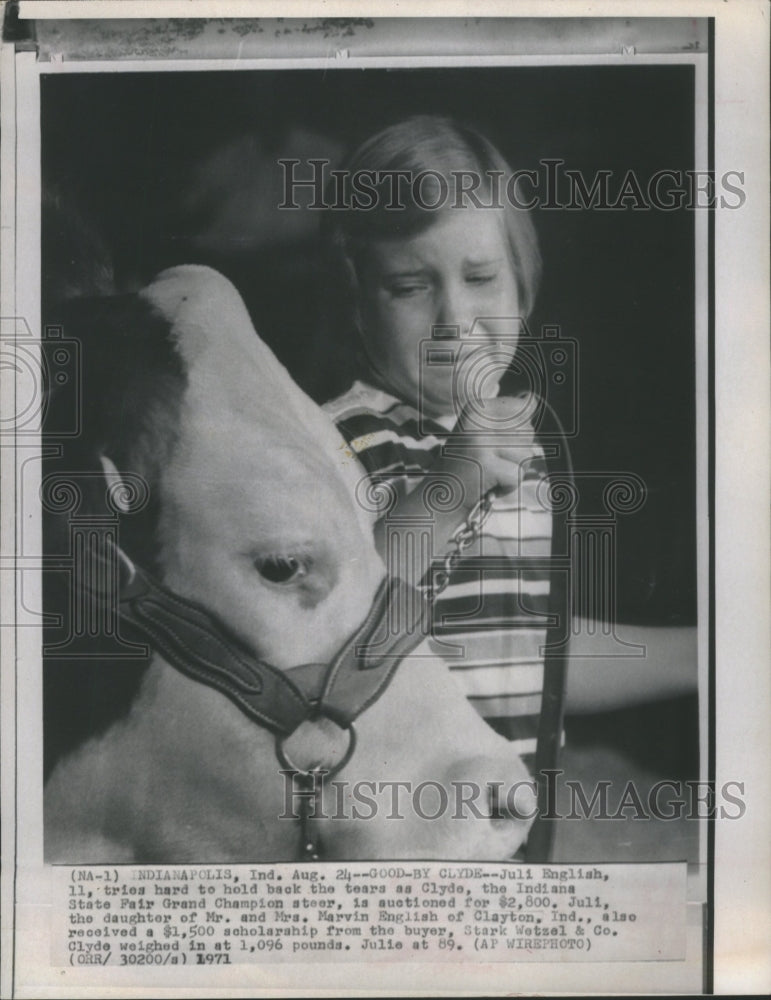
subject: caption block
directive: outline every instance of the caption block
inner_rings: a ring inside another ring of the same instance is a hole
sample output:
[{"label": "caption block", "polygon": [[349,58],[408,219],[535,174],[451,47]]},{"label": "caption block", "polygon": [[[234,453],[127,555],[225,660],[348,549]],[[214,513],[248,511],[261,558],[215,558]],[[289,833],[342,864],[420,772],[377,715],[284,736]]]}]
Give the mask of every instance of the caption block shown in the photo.
[{"label": "caption block", "polygon": [[686,864],[543,865],[405,863],[302,864],[174,867],[106,866],[54,867],[52,964],[71,967],[175,965],[197,967],[278,961],[373,960],[600,961],[677,960],[685,957]]}]

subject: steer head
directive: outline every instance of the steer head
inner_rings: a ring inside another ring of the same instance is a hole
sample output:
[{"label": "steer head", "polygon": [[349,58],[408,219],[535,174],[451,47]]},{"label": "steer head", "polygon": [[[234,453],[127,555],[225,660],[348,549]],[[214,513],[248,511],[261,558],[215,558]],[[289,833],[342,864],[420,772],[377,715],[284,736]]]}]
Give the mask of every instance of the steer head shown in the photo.
[{"label": "steer head", "polygon": [[[356,504],[357,465],[341,461],[341,441],[329,420],[298,388],[257,334],[234,287],[209,268],[185,266],[167,270],[137,296],[84,305],[88,433],[83,437],[92,459],[115,488],[130,474],[145,478],[151,503],[138,515],[127,508],[119,539],[131,558],[150,570],[172,591],[202,606],[255,655],[282,670],[329,661],[364,621],[385,571],[373,543],[370,515]],[[287,813],[287,787],[271,733],[252,722],[226,696],[181,674],[156,654],[126,719],[61,763],[50,780],[46,803],[50,856],[63,860],[274,860],[297,856],[297,825]],[[529,778],[518,756],[475,714],[443,663],[421,646],[400,664],[388,689],[356,719],[357,749],[336,776],[350,791],[321,790],[318,829],[327,857],[408,857],[507,858],[521,845],[529,822],[514,816],[515,786]],[[291,761],[306,769],[341,766],[350,744],[327,718],[305,722],[283,746]],[[433,817],[415,813],[413,798],[400,819],[392,814],[393,781],[447,788],[445,810]],[[355,785],[364,782],[377,803],[373,813],[355,816]],[[457,814],[459,783],[475,807]],[[490,789],[497,788],[498,805],[491,812]]]}]

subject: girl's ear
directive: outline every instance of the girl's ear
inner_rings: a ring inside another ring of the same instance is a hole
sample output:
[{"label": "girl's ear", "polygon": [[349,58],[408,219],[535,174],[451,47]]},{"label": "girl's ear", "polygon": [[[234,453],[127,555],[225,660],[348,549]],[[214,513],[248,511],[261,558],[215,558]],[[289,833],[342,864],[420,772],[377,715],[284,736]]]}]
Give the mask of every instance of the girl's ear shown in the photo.
[{"label": "girl's ear", "polygon": [[128,498],[131,492],[126,488],[120,473],[115,465],[109,457],[100,453],[99,458],[106,481],[113,497],[113,501],[119,509],[125,513],[130,512],[131,508]]}]

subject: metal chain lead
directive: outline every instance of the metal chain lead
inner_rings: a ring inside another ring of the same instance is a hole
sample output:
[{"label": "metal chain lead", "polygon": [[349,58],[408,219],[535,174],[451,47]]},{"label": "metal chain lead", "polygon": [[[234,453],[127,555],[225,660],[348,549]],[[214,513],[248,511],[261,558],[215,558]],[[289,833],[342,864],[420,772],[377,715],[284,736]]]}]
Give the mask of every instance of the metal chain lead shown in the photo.
[{"label": "metal chain lead", "polygon": [[492,510],[496,493],[495,489],[490,489],[482,496],[469,513],[464,523],[459,526],[449,539],[456,547],[446,554],[440,569],[433,571],[430,584],[419,587],[429,602],[433,602],[448,586],[451,574],[462,558],[464,552],[476,542]]}]

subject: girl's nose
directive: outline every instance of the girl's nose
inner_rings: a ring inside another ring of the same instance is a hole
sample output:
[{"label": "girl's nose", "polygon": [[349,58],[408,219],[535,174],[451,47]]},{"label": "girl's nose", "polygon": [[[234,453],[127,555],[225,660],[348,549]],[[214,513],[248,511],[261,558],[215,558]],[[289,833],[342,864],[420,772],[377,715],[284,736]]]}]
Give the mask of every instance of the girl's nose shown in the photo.
[{"label": "girl's nose", "polygon": [[437,301],[436,318],[437,325],[458,327],[459,335],[462,339],[467,337],[473,328],[476,316],[472,300],[467,291],[450,287],[444,287],[441,292]]}]

